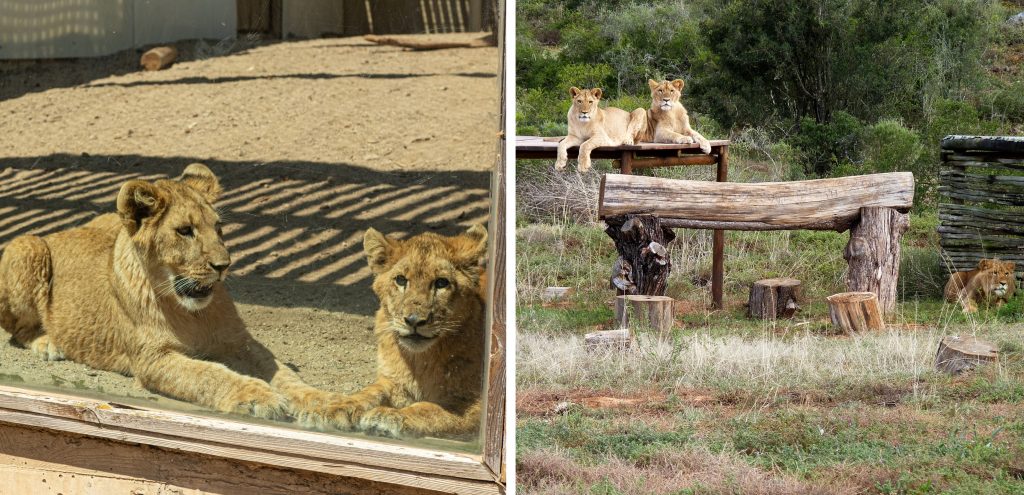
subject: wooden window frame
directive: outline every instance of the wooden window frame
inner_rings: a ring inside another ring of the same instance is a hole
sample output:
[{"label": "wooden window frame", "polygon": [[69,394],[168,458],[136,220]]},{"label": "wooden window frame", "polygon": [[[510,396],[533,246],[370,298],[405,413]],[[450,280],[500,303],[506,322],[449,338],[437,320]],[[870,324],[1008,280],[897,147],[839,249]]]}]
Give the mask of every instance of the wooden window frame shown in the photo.
[{"label": "wooden window frame", "polygon": [[[483,448],[481,455],[457,453],[376,441],[370,438],[327,434],[120,404],[116,402],[0,385],[0,424],[25,426],[262,464],[450,493],[469,494],[503,494],[506,474],[506,381],[505,370],[506,253],[505,176],[506,172],[505,101],[506,60],[504,55],[505,25],[499,22],[499,85],[501,92],[500,126],[497,161],[492,180],[492,193],[488,282],[490,346],[485,393],[487,406],[482,420]],[[498,3],[503,13],[505,1]]]}]

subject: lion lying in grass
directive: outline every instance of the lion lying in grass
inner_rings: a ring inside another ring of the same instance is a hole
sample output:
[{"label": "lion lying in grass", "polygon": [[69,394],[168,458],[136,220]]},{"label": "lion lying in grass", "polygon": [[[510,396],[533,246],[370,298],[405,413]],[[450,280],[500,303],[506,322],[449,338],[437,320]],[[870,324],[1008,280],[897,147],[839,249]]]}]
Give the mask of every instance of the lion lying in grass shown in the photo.
[{"label": "lion lying in grass", "polygon": [[222,191],[216,176],[203,164],[189,164],[180,180],[130,181],[121,186],[117,199],[117,213],[99,216],[84,226],[42,237],[28,235],[15,238],[0,255],[0,324],[17,342],[48,360],[68,359],[96,368],[133,376],[148,390],[222,411],[278,419],[303,408],[322,395],[304,383],[249,334],[223,284],[231,260],[222,238],[218,214],[212,205]]},{"label": "lion lying in grass", "polygon": [[357,429],[373,434],[395,437],[433,436],[471,438],[477,435],[481,420],[480,396],[482,391],[485,348],[483,269],[487,246],[487,233],[477,225],[461,235],[449,238],[427,232],[403,241],[388,237],[371,228],[364,235],[364,250],[374,275],[373,290],[380,300],[374,329],[378,344],[377,381],[351,396],[338,396],[321,411],[301,418],[305,423],[320,426],[328,424],[344,429]]},{"label": "lion lying in grass", "polygon": [[602,94],[601,88],[583,89],[572,87],[570,91],[573,101],[567,115],[568,121],[568,135],[559,143],[555,168],[561,170],[566,166],[568,158],[567,149],[579,145],[578,162],[578,172],[587,172],[591,167],[591,153],[596,147],[608,146],[629,145],[634,144],[644,129],[647,113],[642,109],[637,109],[630,113],[618,108],[610,107],[602,109],[599,105]]},{"label": "lion lying in grass", "polygon": [[950,302],[959,302],[965,313],[977,312],[979,303],[984,303],[988,308],[994,301],[996,309],[1000,307],[1011,299],[1016,289],[1015,270],[1015,262],[1002,261],[995,259],[982,259],[975,270],[953,273],[946,285],[944,291],[945,299]]}]

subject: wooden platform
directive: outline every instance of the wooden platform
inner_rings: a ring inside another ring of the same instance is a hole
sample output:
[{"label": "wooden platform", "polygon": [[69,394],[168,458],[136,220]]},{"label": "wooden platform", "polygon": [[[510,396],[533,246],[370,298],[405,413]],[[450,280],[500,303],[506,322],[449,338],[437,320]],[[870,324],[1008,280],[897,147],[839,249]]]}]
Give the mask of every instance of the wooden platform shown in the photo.
[{"label": "wooden platform", "polygon": [[[684,144],[641,143],[633,145],[624,145],[613,147],[601,147],[594,149],[591,155],[592,159],[612,159],[615,167],[623,174],[631,174],[635,169],[701,165],[715,165],[717,169],[716,181],[723,182],[727,181],[729,140],[710,140],[711,150],[708,154],[703,153],[696,143]],[[558,144],[564,137],[516,136],[516,160],[529,159],[556,159]],[[712,294],[713,307],[720,310],[723,306],[724,258],[724,231],[719,229],[713,235]],[[568,157],[575,160],[578,156],[579,147],[568,148]]]}]

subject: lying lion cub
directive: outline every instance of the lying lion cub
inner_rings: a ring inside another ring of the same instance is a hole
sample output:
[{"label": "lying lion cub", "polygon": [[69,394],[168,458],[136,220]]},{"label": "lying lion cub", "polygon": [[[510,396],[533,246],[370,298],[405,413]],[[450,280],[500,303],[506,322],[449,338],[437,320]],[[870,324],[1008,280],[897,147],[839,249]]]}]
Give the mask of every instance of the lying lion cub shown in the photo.
[{"label": "lying lion cub", "polygon": [[559,143],[555,168],[561,170],[567,165],[567,149],[579,145],[578,164],[578,171],[587,172],[591,166],[591,152],[598,147],[607,146],[632,145],[643,131],[646,119],[646,114],[643,109],[637,109],[630,113],[616,107],[601,108],[599,104],[602,93],[602,88],[582,89],[573,86],[570,90],[573,102],[568,113],[568,135]]},{"label": "lying lion cub", "polygon": [[24,235],[13,240],[0,257],[0,325],[20,343],[49,360],[68,359],[97,368],[133,376],[148,390],[225,412],[233,412],[277,419],[317,398],[318,391],[306,385],[249,334],[223,284],[231,260],[222,238],[218,215],[212,205],[222,190],[217,179],[204,164],[189,164],[180,180],[130,181],[121,186],[117,199],[117,213],[100,216],[81,227],[43,237]]},{"label": "lying lion cub", "polygon": [[339,396],[320,413],[307,415],[303,418],[307,423],[319,424],[326,422],[343,429],[358,429],[377,435],[397,437],[439,436],[469,438],[477,434],[481,419],[480,401],[485,350],[484,306],[482,295],[483,262],[486,255],[486,231],[479,225],[460,235],[447,238],[428,232],[403,241],[390,238],[371,228],[364,234],[364,250],[375,278],[372,286],[381,303],[376,315],[375,332],[378,343],[377,381],[349,397]]},{"label": "lying lion cub", "polygon": [[687,111],[680,101],[684,81],[680,79],[658,82],[649,80],[652,102],[647,114],[646,125],[643,136],[638,141],[661,143],[674,143],[678,144],[697,143],[704,153],[710,153],[711,149],[709,141],[695,130],[691,128]]},{"label": "lying lion cub", "polygon": [[1002,261],[995,259],[984,259],[979,261],[977,269],[965,272],[957,272],[952,274],[944,289],[945,299],[950,302],[960,302],[965,313],[972,313],[977,311],[979,302],[989,306],[994,300],[996,308],[1000,307],[1011,299],[1016,289],[1015,270],[1015,263],[1010,261]]}]

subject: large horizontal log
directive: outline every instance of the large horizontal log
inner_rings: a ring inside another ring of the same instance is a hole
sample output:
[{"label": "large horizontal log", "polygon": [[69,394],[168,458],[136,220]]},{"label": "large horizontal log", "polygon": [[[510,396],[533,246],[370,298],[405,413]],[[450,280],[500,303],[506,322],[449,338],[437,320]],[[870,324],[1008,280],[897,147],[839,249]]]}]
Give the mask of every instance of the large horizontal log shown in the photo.
[{"label": "large horizontal log", "polygon": [[774,230],[801,229],[845,231],[858,220],[862,207],[888,207],[906,213],[913,205],[914,179],[910,172],[891,173],[802,181],[770,183],[733,183],[681,180],[607,173],[602,179],[599,208],[601,218],[624,215],[651,214],[663,219],[664,225],[735,230]]},{"label": "large horizontal log", "polygon": [[986,151],[1010,153],[1024,153],[1024,137],[997,136],[948,135],[941,140],[940,145],[941,149],[945,150],[960,151]]}]

